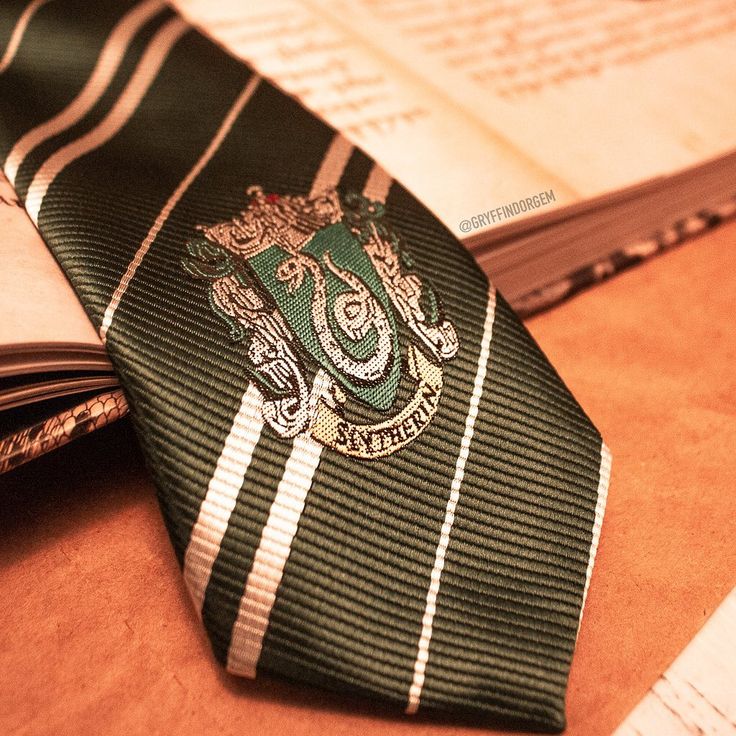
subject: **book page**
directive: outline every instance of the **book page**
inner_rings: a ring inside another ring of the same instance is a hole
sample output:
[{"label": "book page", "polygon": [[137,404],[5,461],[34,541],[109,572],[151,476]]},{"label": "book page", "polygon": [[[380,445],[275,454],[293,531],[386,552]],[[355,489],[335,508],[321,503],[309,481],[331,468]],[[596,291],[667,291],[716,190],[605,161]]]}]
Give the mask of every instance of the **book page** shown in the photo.
[{"label": "book page", "polygon": [[419,74],[382,55],[345,24],[299,0],[274,0],[267,4],[243,3],[238,0],[174,0],[174,4],[187,18],[220,43],[285,89],[366,151],[440,217],[458,235],[466,235],[458,223],[476,214],[551,190],[555,193],[547,208],[567,204],[575,195],[563,182],[530,159],[478,119],[455,107]]},{"label": "book page", "polygon": [[369,40],[404,64],[420,70],[460,106],[469,107],[483,115],[490,126],[585,197],[595,196],[688,167],[736,148],[736,4],[731,0],[609,0],[597,4],[581,0],[507,0],[491,3],[480,0],[338,0],[310,0],[319,3],[324,11],[346,17]]},{"label": "book page", "polygon": [[7,352],[12,346],[31,344],[40,346],[72,344],[88,347],[103,354],[101,341],[66,277],[34,226],[4,175],[0,173],[0,261],[0,315],[0,353]]}]

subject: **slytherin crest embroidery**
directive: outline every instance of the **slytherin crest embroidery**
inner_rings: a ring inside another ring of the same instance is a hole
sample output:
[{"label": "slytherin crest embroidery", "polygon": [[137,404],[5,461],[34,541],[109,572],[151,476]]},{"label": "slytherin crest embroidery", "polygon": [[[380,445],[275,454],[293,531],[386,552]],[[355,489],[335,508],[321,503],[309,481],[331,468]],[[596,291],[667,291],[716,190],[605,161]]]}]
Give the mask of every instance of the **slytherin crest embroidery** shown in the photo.
[{"label": "slytherin crest embroidery", "polygon": [[[459,345],[453,324],[445,318],[432,285],[417,274],[398,237],[384,220],[382,204],[356,194],[339,195],[334,188],[314,197],[265,194],[259,186],[249,188],[246,208],[232,220],[198,228],[202,234],[188,243],[184,267],[192,276],[210,281],[209,304],[229,327],[231,339],[243,344],[245,370],[263,396],[262,418],[280,437],[291,438],[304,433],[341,454],[373,459],[391,454],[420,435],[436,414],[443,385],[443,363],[455,356]],[[350,421],[345,414],[350,402],[357,402],[376,411],[381,421],[365,424]],[[413,388],[410,397],[396,406],[402,372]],[[402,352],[397,321],[407,325],[411,338]]]}]

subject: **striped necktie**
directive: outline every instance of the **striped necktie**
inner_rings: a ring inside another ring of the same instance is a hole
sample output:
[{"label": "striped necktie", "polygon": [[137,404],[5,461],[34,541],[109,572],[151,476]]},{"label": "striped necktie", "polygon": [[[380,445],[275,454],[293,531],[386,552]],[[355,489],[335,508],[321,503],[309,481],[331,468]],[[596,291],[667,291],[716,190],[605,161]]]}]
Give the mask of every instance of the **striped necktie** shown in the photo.
[{"label": "striped necktie", "polygon": [[400,713],[427,709],[474,716],[488,723],[552,730],[563,727],[566,683],[600,530],[611,459],[599,435],[512,311],[452,235],[402,187],[348,140],[189,26],[161,1],[4,0],[0,19],[0,161],[28,212],[62,267],[99,332],[119,375],[183,574],[218,660],[232,673],[253,678],[260,671],[386,701]]}]

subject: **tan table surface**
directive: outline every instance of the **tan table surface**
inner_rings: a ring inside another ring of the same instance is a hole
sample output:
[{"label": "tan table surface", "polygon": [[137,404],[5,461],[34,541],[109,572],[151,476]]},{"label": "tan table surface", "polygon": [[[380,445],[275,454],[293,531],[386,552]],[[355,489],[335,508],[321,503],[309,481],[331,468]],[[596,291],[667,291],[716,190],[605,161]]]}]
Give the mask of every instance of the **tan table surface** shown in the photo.
[{"label": "tan table surface", "polygon": [[[730,224],[618,277],[529,322],[531,330],[604,435],[614,454],[614,470],[601,544],[573,666],[568,697],[568,734],[591,736],[610,734],[736,583],[736,327],[736,224]],[[215,663],[187,595],[130,427],[122,422],[0,479],[0,673],[0,734],[121,734],[150,733],[348,736],[409,734],[416,736],[488,732],[478,727],[391,715],[372,704],[267,679],[251,682],[230,678]]]}]

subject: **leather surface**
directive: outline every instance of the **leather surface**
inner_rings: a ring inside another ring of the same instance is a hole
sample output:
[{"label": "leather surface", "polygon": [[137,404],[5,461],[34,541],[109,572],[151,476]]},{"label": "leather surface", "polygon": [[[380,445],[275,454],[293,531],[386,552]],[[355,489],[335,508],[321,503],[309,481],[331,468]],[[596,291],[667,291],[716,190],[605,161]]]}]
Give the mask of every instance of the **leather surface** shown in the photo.
[{"label": "leather surface", "polygon": [[[530,329],[610,445],[614,458],[614,471],[598,557],[574,659],[568,696],[568,734],[609,734],[681,650],[736,582],[736,547],[732,544],[736,515],[736,327],[736,223],[724,227],[618,277],[529,322]],[[0,732],[38,734],[109,733],[288,734],[326,736],[471,734],[483,725],[389,716],[365,701],[348,699],[272,680],[240,681],[224,673],[215,663],[189,601],[131,430],[123,421],[0,478],[0,669]]]}]

